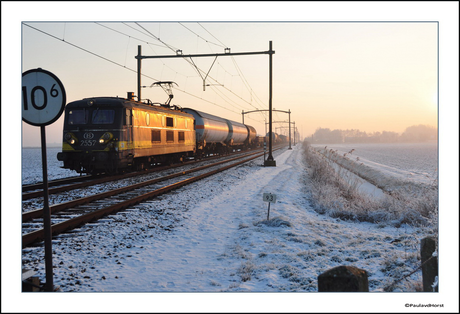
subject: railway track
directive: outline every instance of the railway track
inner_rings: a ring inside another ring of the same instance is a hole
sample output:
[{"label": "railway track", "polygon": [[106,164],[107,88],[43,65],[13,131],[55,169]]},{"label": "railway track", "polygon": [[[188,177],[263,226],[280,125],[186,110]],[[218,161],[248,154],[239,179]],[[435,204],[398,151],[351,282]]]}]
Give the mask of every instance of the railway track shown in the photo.
[{"label": "railway track", "polygon": [[[202,166],[134,184],[109,191],[63,203],[50,206],[52,225],[52,236],[69,231],[84,224],[101,218],[107,215],[112,214],[184,186],[247,162],[259,157],[263,156],[263,152],[253,152],[249,154],[242,155],[207,165]],[[22,228],[23,232],[22,243],[23,248],[31,245],[44,239],[43,219],[42,218],[43,210],[39,209],[24,213],[22,218],[23,224]],[[159,187],[155,185],[164,181],[166,185]],[[198,174],[191,176],[192,172]],[[175,183],[170,181],[175,179]]]},{"label": "railway track", "polygon": [[[102,176],[93,176],[89,175],[56,180],[50,181],[48,184],[48,194],[50,195],[70,191],[76,189],[83,188],[95,185],[129,178],[137,176],[179,167],[186,165],[192,165],[200,162],[204,160],[194,160],[178,164],[167,166],[162,166],[153,168],[139,172],[133,172],[112,176],[100,175]],[[43,183],[36,184],[24,185],[22,189],[22,201],[40,197],[43,197]],[[208,161],[223,157],[219,155],[217,156],[207,157],[205,160]],[[238,152],[231,154],[235,156],[248,153],[246,152]],[[253,151],[254,152],[261,151],[260,149]]]},{"label": "railway track", "polygon": [[[83,176],[73,177],[54,180],[48,181],[48,187],[71,184],[77,182],[81,182],[88,181],[94,179],[94,176],[89,175],[85,175]],[[36,190],[43,189],[43,184],[41,181],[40,183],[23,185],[22,188],[22,192],[32,191]]]}]

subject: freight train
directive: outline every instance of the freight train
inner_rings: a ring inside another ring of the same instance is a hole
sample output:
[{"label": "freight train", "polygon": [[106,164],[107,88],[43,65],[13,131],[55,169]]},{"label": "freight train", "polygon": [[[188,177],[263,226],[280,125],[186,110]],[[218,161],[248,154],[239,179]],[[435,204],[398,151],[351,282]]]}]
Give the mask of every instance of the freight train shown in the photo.
[{"label": "freight train", "polygon": [[63,162],[63,168],[73,170],[79,173],[97,174],[101,173],[112,174],[128,171],[146,169],[156,164],[167,164],[180,162],[190,156],[198,159],[210,154],[226,154],[237,149],[254,148],[257,144],[257,135],[254,127],[219,117],[190,108],[181,108],[174,106],[139,102],[133,99],[132,93],[128,93],[128,98],[110,97],[99,97],[87,98],[69,103],[65,109],[62,151],[58,153],[57,159]]}]

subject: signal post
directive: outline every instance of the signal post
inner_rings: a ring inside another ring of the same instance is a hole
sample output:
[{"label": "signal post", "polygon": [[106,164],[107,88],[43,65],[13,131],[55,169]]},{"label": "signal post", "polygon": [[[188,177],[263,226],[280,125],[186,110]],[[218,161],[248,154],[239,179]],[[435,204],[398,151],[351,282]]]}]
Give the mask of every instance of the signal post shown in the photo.
[{"label": "signal post", "polygon": [[[142,59],[163,58],[190,58],[191,62],[193,63],[192,57],[215,57],[213,65],[217,57],[222,56],[254,55],[259,54],[269,54],[269,131],[272,135],[272,61],[272,57],[275,52],[272,48],[272,41],[269,41],[269,50],[260,52],[249,52],[231,53],[229,48],[225,48],[224,53],[208,54],[189,54],[187,55],[183,54],[182,50],[177,50],[175,55],[167,55],[143,56],[141,46],[138,46],[138,53],[135,57],[137,60],[137,82],[138,100],[141,101],[141,69],[142,65],[141,63]],[[273,157],[272,152],[272,136],[270,136],[269,141],[269,155],[263,164],[266,166],[276,166],[276,162]],[[210,69],[203,79],[203,89],[205,89],[205,82],[206,78],[209,73]]]}]

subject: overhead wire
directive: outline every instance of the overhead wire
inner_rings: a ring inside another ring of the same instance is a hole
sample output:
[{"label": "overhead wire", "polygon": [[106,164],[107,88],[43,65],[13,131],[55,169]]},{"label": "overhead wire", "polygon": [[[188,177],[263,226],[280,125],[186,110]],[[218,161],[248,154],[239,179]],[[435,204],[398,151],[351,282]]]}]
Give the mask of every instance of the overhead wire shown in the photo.
[{"label": "overhead wire", "polygon": [[[79,46],[68,41],[63,38],[62,39],[58,37],[37,28],[25,23],[22,23],[23,25],[28,27],[53,38],[92,55],[123,68],[132,72],[137,73],[137,71],[119,63]],[[176,87],[176,89],[188,95],[217,106],[224,109],[237,114],[240,114],[240,112],[236,112],[226,107],[220,105],[216,103],[205,99],[201,97],[197,96]],[[145,41],[123,33],[119,31],[101,24],[97,23],[99,25],[121,34],[140,41],[145,42],[150,45],[151,43]],[[159,41],[169,49],[174,50],[174,47],[165,43],[155,36],[150,32],[143,27],[138,25],[143,29],[151,36]],[[160,80],[145,74],[141,76],[151,79],[155,81],[160,81]],[[251,120],[255,119],[250,118]],[[217,80],[214,81],[218,82]]]},{"label": "overhead wire", "polygon": [[[231,57],[237,71],[242,78],[242,81],[245,86],[250,93],[252,92],[252,89],[244,76],[244,75],[240,69],[238,67],[236,61],[234,57]],[[211,33],[202,25],[200,23],[196,23],[201,27],[210,35],[220,43],[222,48],[223,47],[225,48],[229,46],[226,45]],[[209,42],[209,41],[200,36],[188,28],[187,29],[201,38],[207,42]],[[228,74],[229,72],[224,69]],[[222,64],[221,67],[223,68]]]},{"label": "overhead wire", "polygon": [[[119,63],[102,56],[96,53],[90,51],[77,45],[53,35],[46,32],[37,28],[32,26],[25,23],[21,23],[24,25],[44,34],[58,40],[78,49],[102,59],[116,65],[126,69],[133,72],[137,73],[137,71],[129,68]],[[147,75],[142,75],[156,81],[158,81],[158,80],[152,77]]]},{"label": "overhead wire", "polygon": [[[150,36],[164,44],[165,46],[175,52],[179,49],[172,46],[168,44],[163,41],[158,37],[153,34],[144,27],[137,22],[135,22],[135,23],[150,35]],[[247,103],[251,105],[250,102],[247,101],[240,96],[236,94],[232,91],[227,88],[217,80],[212,77],[213,76],[208,76],[209,78],[210,79],[221,85],[227,90]],[[204,74],[207,73],[198,67],[192,62],[188,60],[184,57],[183,59],[195,68],[200,76],[201,76],[200,71]],[[188,28],[185,28],[190,31],[192,31]],[[195,34],[197,33],[192,32]]]},{"label": "overhead wire", "polygon": [[149,31],[137,22],[135,22],[135,24],[142,28],[145,31],[151,36],[162,43],[163,44],[168,48],[175,52],[176,51],[179,49],[172,46],[171,46],[164,42],[158,37],[154,35]]},{"label": "overhead wire", "polygon": [[[21,23],[24,25],[44,34],[78,49],[109,62],[132,72],[137,73],[137,71],[100,55],[74,44],[70,42],[55,36],[37,28],[32,26],[25,23]],[[231,110],[216,103],[202,98],[180,89],[177,89],[180,91],[188,95],[209,103],[217,106],[237,114],[239,114],[239,113]],[[155,81],[161,81],[148,75],[142,74],[142,76],[151,79]]]},{"label": "overhead wire", "polygon": [[[208,76],[210,80],[214,81],[228,91],[257,110],[260,110],[250,102],[242,98],[242,97],[226,87],[217,80],[212,77],[213,76]],[[153,34],[145,28],[136,22],[136,24],[149,34],[149,35],[158,40],[174,52],[178,50],[177,48],[173,48],[173,46],[169,45]],[[253,91],[246,79],[237,65],[236,60],[232,57],[233,60],[236,65],[237,70],[243,76],[242,80],[252,97]],[[181,23],[178,23],[182,26],[209,44],[210,42],[187,27]],[[187,62],[195,68],[200,76],[201,76],[200,70],[204,74],[205,72],[195,65],[195,63],[191,62],[184,58]],[[201,27],[207,31],[211,36],[221,43],[223,48],[228,47],[224,44],[207,30],[200,24],[198,23]],[[264,122],[267,116],[262,112],[259,112],[264,120]],[[228,103],[228,102],[217,93],[217,89],[214,90],[218,96]],[[254,95],[260,100],[260,99],[255,93]],[[254,120],[254,119],[249,117],[249,119]],[[233,104],[232,106],[236,108]],[[243,107],[240,105],[241,109]],[[246,80],[247,86],[245,83]]]},{"label": "overhead wire", "polygon": [[[245,85],[251,96],[251,101],[253,94],[256,98],[257,97],[256,101],[261,99],[256,95],[258,94],[253,93],[253,90],[243,73],[239,67],[234,57],[232,55],[232,60],[234,64],[235,68],[239,74],[239,75],[242,79],[243,84]],[[202,25],[198,22],[196,23],[201,27],[211,36],[223,45],[223,47],[228,47],[210,32]],[[260,113],[265,120],[265,114],[261,112]],[[251,106],[258,110],[259,109],[250,103]],[[263,107],[265,106],[260,103],[258,104]]]},{"label": "overhead wire", "polygon": [[[155,46],[159,47],[164,48],[165,44],[161,45],[156,44],[137,38],[131,36],[127,34],[117,30],[111,28],[106,26],[99,23],[95,23],[97,24],[107,28],[125,36],[136,39],[137,40],[146,43],[155,55],[157,55],[157,53],[152,47],[152,45]],[[165,67],[169,69],[177,74],[180,74],[186,77],[186,78],[190,77],[194,77],[195,76],[190,76],[184,75],[180,73],[175,69],[165,63],[166,62],[161,61],[164,67]],[[151,36],[153,35],[154,40],[158,38],[152,34],[147,34],[123,22],[124,25],[144,35],[152,37]]]},{"label": "overhead wire", "polygon": [[[238,66],[234,57],[231,57],[235,67],[240,77],[243,84],[250,94],[251,98],[251,101],[247,101],[240,96],[229,89],[223,84],[219,84],[224,88],[257,110],[260,110],[252,104],[252,96],[257,97],[256,101],[263,109],[264,105],[260,104],[257,99],[261,100],[253,91],[252,87],[250,86],[241,70]],[[227,46],[225,44],[212,34],[203,26],[199,23],[196,23],[200,26],[210,35],[220,43],[222,47],[226,48]],[[190,29],[181,23],[178,23],[188,30],[209,44],[211,42],[206,39]],[[266,117],[265,112],[258,112],[265,121]],[[230,73],[219,63],[218,64],[222,67],[226,73]],[[244,107],[240,105],[241,108],[245,109]],[[216,94],[218,89],[215,89]],[[214,80],[211,76],[210,79]],[[219,83],[216,79],[215,82]],[[249,118],[253,120],[255,119]]]},{"label": "overhead wire", "polygon": [[[168,44],[163,41],[158,37],[153,34],[144,27],[138,23],[136,22],[135,24],[142,28],[145,31],[151,36],[156,39],[162,43],[168,48],[175,52],[178,50],[178,49]],[[204,71],[200,69],[195,65],[194,66],[198,72],[198,74],[202,75],[199,72],[200,71],[204,73]],[[184,60],[186,60],[190,65],[190,63],[191,62],[184,58]],[[228,108],[220,106],[218,107],[220,107],[228,109]],[[180,89],[176,88],[174,88],[180,91],[181,91]],[[236,107],[232,105],[232,106],[236,108]]]},{"label": "overhead wire", "polygon": [[221,43],[223,47],[228,47],[217,38],[212,34],[198,22],[196,23],[203,28],[203,29],[215,39]]},{"label": "overhead wire", "polygon": [[[243,84],[244,82],[247,86],[248,91],[253,91],[243,73],[239,67],[234,57],[232,57],[232,60],[237,71],[242,78]],[[211,33],[202,25],[198,22],[197,23],[198,25],[203,28],[206,32],[223,45],[223,47],[227,47],[227,46]],[[260,101],[260,98],[259,99]]]},{"label": "overhead wire", "polygon": [[226,48],[226,46],[221,43],[220,45],[213,42],[207,40],[201,36],[190,29],[184,25],[182,23],[178,22],[179,24],[194,34],[199,38],[200,38],[206,42],[206,43],[215,45],[221,47]]},{"label": "overhead wire", "polygon": [[[165,46],[170,49],[174,51],[178,49],[174,47],[173,46],[168,44],[163,41],[158,37],[153,34],[143,26],[136,22],[136,26],[137,25],[143,29],[148,35],[159,41]],[[129,35],[114,29],[106,26],[99,23],[95,23],[102,26],[103,26],[107,28],[123,35],[131,38],[132,36]],[[163,62],[163,65],[169,68],[175,72],[180,73],[178,72],[168,66]],[[140,41],[144,42],[146,41],[136,38],[134,38]],[[184,92],[184,91],[178,88],[174,88],[177,90]],[[218,105],[220,107],[228,110],[228,108],[224,107]],[[204,99],[198,96],[194,96],[200,99]],[[124,24],[126,25],[132,28],[132,27],[125,23]],[[230,103],[229,104],[236,108],[235,106]],[[210,102],[211,103],[217,105],[217,104]],[[186,93],[190,95],[192,94],[188,93]],[[142,34],[146,35],[145,33]],[[159,46],[162,47],[164,46]]]},{"label": "overhead wire", "polygon": [[[174,52],[175,52],[179,49],[172,46],[163,41],[158,37],[153,34],[148,30],[137,22],[135,22],[135,24],[142,28],[144,31],[148,33],[148,36],[150,36],[164,44],[165,46]],[[235,93],[224,86],[219,81],[215,79],[211,76],[208,76],[209,78],[222,86],[231,93],[242,100],[251,105],[251,104],[240,96]],[[206,73],[198,67],[192,62],[188,60],[184,57],[183,59],[195,68],[199,75],[201,76],[200,70],[202,73]],[[218,106],[224,108],[228,109],[226,107]],[[180,89],[174,88],[176,89],[180,91]],[[236,107],[232,105],[232,106],[236,108]],[[190,30],[187,28],[186,28],[186,29]]]},{"label": "overhead wire", "polygon": [[[144,42],[149,45],[154,45],[159,47],[163,47],[163,46],[143,40],[127,34],[125,33],[100,23],[101,22],[93,22],[96,24],[103,27],[120,34],[134,39],[139,41]],[[137,31],[140,31],[138,30],[134,29]],[[131,27],[128,25],[127,25],[127,26]],[[124,22],[123,24],[125,24]]]}]

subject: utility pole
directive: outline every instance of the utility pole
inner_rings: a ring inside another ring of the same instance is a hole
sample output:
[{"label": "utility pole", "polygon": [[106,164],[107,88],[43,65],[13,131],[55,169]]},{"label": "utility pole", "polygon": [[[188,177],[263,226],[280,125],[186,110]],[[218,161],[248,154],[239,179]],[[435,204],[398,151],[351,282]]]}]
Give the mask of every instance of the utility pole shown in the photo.
[{"label": "utility pole", "polygon": [[[272,66],[273,54],[276,52],[272,50],[272,41],[269,41],[269,50],[260,52],[251,52],[231,53],[229,48],[225,48],[224,53],[202,54],[184,55],[181,50],[177,50],[175,55],[163,55],[147,56],[143,56],[141,52],[141,45],[138,46],[138,53],[135,57],[138,62],[137,62],[138,100],[141,101],[141,63],[142,59],[163,58],[190,58],[191,62],[195,65],[191,57],[215,57],[214,61],[211,66],[212,68],[217,57],[222,56],[256,55],[257,54],[269,54],[269,124],[269,132],[270,136],[269,141],[269,155],[266,160],[264,166],[276,166],[276,163],[273,157],[272,152],[272,106]],[[204,89],[206,79],[209,73],[210,69],[206,75],[203,79],[203,87]],[[201,77],[201,74],[197,68],[200,75]]]},{"label": "utility pole", "polygon": [[290,108],[289,111],[289,149],[293,149],[291,147],[291,127],[290,112]]},{"label": "utility pole", "polygon": [[137,92],[138,100],[140,103],[141,99],[141,63],[142,59],[140,58],[142,53],[141,45],[138,45],[138,54],[136,58],[137,58]]},{"label": "utility pole", "polygon": [[276,162],[272,154],[273,141],[272,124],[272,56],[274,52],[272,49],[272,41],[270,41],[269,44],[269,154],[267,158],[264,163],[265,166],[276,166]]}]

